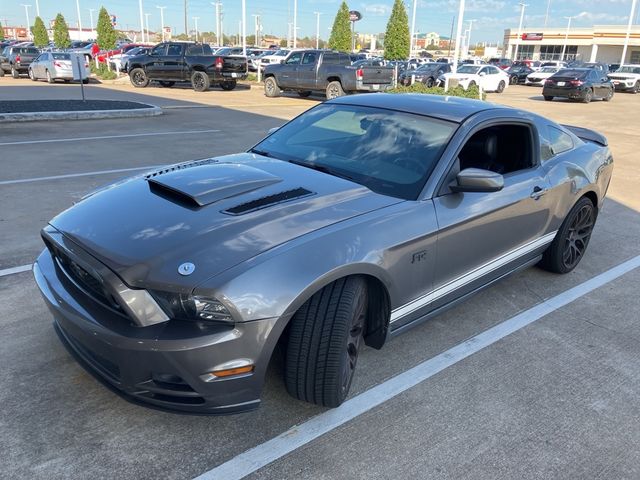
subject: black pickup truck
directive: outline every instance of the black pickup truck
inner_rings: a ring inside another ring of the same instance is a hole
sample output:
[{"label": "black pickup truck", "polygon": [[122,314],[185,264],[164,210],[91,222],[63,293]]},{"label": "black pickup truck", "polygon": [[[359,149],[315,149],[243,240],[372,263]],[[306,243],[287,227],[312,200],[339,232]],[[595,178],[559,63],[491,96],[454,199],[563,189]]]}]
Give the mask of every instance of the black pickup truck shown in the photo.
[{"label": "black pickup truck", "polygon": [[247,61],[245,57],[233,56],[217,56],[213,54],[209,45],[189,42],[163,42],[152,48],[148,54],[131,57],[128,62],[128,72],[132,85],[140,88],[148,86],[151,80],[158,81],[163,87],[172,87],[176,82],[185,81],[190,81],[194,90],[202,92],[208,90],[211,84],[218,84],[224,90],[233,90],[236,86],[238,80],[247,78]]},{"label": "black pickup truck", "polygon": [[383,91],[393,87],[394,73],[393,67],[364,65],[360,66],[352,66],[350,55],[343,53],[326,50],[298,50],[290,53],[283,63],[267,65],[264,72],[265,94],[269,97],[275,97],[279,95],[281,90],[297,91],[301,97],[307,97],[314,91],[325,91],[327,100],[350,93],[373,91]]}]

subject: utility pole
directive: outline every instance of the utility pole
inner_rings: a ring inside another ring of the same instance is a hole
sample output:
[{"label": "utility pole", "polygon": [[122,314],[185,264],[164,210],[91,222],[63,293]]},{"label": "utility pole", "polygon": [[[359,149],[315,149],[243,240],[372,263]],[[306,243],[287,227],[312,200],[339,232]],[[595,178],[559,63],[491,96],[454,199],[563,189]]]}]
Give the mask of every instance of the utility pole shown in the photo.
[{"label": "utility pole", "polygon": [[521,10],[519,25],[518,32],[518,36],[516,44],[515,52],[514,53],[513,60],[516,62],[517,58],[518,49],[520,45],[522,34],[522,27],[524,16],[524,11],[525,9],[528,5],[524,3],[519,3]]},{"label": "utility pole", "polygon": [[198,23],[199,17],[193,17],[193,18],[195,25],[195,41],[198,42]]},{"label": "utility pole", "polygon": [[287,43],[287,47],[290,47],[291,43],[291,32],[293,24],[290,21],[288,24],[288,30]]},{"label": "utility pole", "polygon": [[465,0],[460,0],[458,18],[456,32],[455,46],[453,62],[452,69],[453,73],[457,73],[457,66],[459,58],[460,43],[462,34],[462,27],[465,5]]},{"label": "utility pole", "polygon": [[316,49],[320,48],[319,47],[320,33],[320,17],[321,13],[319,12],[313,12],[316,16]]},{"label": "utility pole", "polygon": [[416,16],[417,4],[417,0],[413,0],[412,15],[412,19],[411,30],[409,59],[411,59],[413,55],[414,48],[415,34],[415,26]]},{"label": "utility pole", "polygon": [[145,17],[146,33],[147,43],[149,40],[149,28],[148,17],[152,14],[150,13],[144,13]]},{"label": "utility pole", "polygon": [[156,8],[160,9],[161,23],[161,30],[162,40],[164,43],[165,39],[165,35],[164,18],[164,9],[167,7],[165,6],[156,6]]},{"label": "utility pole", "polygon": [[92,34],[94,30],[93,13],[96,10],[94,9],[88,9],[90,14],[90,23]]},{"label": "utility pole", "polygon": [[627,29],[620,63],[621,67],[625,62],[626,55],[633,21],[635,8],[636,8],[637,0],[633,0],[632,2]]},{"label": "utility pole", "polygon": [[26,19],[27,23],[26,28],[30,37],[32,37],[32,35],[30,27],[30,22],[29,13],[28,9],[31,8],[31,5],[21,4],[25,9]]},{"label": "utility pole", "polygon": [[[294,8],[293,29],[293,48],[295,49],[297,46],[297,7],[298,5],[297,0],[294,0]],[[243,0],[244,3],[245,0]]]}]

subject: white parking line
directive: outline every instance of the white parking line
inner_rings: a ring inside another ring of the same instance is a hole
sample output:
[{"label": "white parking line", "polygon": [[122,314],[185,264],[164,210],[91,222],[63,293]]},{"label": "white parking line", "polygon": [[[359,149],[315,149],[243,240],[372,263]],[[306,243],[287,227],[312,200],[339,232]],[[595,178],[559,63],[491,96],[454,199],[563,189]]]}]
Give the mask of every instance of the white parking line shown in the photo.
[{"label": "white parking line", "polygon": [[317,438],[396,396],[477,352],[549,314],[640,266],[640,255],[533,307],[402,373],[350,399],[338,408],[327,411],[239,455],[200,476],[195,480],[239,480]]},{"label": "white parking line", "polygon": [[32,264],[27,264],[29,265],[24,265],[10,268],[6,269],[0,270],[0,277],[20,273],[31,270],[32,268]]},{"label": "white parking line", "polygon": [[0,185],[5,185],[25,183],[61,179],[88,176],[116,173],[127,172],[141,170],[151,170],[159,167],[157,166],[145,166],[143,167],[138,167],[118,169],[98,171],[53,176],[39,177],[12,180],[0,181]]},{"label": "white parking line", "polygon": [[[176,135],[211,133],[220,132],[220,130],[214,129],[209,129],[205,130],[178,131],[160,132],[141,133],[133,134],[109,135],[103,136],[81,137],[54,139],[36,140],[27,141],[7,142],[0,143],[0,146],[23,145],[34,144],[53,143],[70,142],[94,140],[125,138],[151,136]],[[9,155],[7,158],[11,158]]]}]

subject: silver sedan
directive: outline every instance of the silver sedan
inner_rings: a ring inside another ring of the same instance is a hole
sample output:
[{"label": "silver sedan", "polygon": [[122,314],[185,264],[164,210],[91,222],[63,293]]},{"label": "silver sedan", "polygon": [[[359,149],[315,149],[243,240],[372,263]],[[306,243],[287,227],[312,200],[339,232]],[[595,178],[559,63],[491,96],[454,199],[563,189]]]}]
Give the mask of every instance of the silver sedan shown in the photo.
[{"label": "silver sedan", "polygon": [[[41,79],[45,79],[50,83],[54,83],[56,79],[61,79],[67,82],[74,80],[72,61],[77,61],[74,54],[62,52],[43,52],[33,61],[29,67],[29,77],[34,81]],[[84,83],[88,83],[88,63],[84,58],[80,58],[80,69],[82,77]]]}]

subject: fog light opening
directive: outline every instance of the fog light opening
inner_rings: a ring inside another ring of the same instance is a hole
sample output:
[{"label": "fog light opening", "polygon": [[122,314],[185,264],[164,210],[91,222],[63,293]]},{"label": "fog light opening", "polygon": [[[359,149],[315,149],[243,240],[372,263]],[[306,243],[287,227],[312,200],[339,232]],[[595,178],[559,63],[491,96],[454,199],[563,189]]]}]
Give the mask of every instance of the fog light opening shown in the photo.
[{"label": "fog light opening", "polygon": [[254,371],[254,365],[243,366],[239,367],[220,370],[211,371],[210,374],[218,378],[223,378],[238,375],[250,373]]}]

